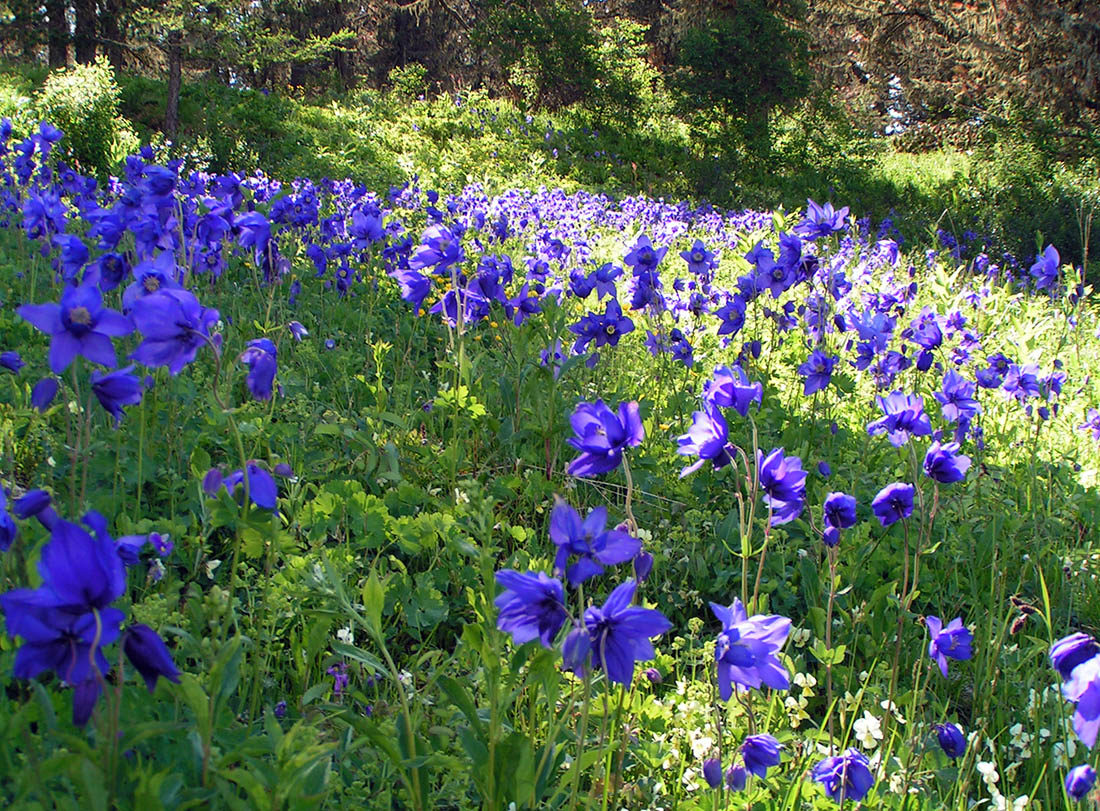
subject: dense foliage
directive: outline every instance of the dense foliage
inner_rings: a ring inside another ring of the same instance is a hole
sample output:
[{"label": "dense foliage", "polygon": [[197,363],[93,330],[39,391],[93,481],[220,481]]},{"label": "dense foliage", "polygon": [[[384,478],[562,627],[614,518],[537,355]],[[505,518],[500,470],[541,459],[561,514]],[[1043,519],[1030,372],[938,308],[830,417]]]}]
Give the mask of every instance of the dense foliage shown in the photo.
[{"label": "dense foliage", "polygon": [[858,801],[871,808],[1060,807],[1093,789],[1091,748],[1100,725],[1095,558],[1100,421],[1091,371],[1100,359],[1099,319],[1081,274],[1051,246],[1023,264],[943,231],[940,250],[904,252],[893,222],[862,220],[827,202],[792,214],[543,189],[466,187],[442,195],[414,178],[385,190],[345,181],[197,172],[146,147],[103,184],[60,161],[63,132],[45,123],[26,133],[3,128],[0,362],[8,382],[0,398],[3,673],[0,792],[10,806],[135,807],[724,807],[817,808]]}]

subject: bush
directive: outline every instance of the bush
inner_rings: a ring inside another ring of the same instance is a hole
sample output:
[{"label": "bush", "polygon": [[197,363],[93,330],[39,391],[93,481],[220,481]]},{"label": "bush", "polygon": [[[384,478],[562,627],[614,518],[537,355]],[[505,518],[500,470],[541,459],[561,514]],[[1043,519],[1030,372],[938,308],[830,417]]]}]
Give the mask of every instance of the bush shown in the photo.
[{"label": "bush", "polygon": [[119,114],[120,91],[105,57],[100,57],[93,65],[79,65],[54,71],[47,78],[36,100],[37,110],[41,117],[59,127],[66,134],[61,145],[67,157],[84,171],[105,175],[112,166],[121,149],[130,140],[125,134],[133,130]]}]

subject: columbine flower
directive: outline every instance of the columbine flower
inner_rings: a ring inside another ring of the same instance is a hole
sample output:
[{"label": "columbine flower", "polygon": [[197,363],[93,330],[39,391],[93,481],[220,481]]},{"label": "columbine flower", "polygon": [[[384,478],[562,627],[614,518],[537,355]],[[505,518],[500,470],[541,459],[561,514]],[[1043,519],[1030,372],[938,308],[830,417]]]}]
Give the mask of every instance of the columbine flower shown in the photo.
[{"label": "columbine flower", "polygon": [[743,791],[747,783],[747,773],[746,769],[743,765],[734,763],[729,768],[726,773],[725,778],[727,787],[732,791]]},{"label": "columbine flower", "polygon": [[494,600],[499,611],[497,625],[498,629],[511,634],[515,644],[519,645],[537,639],[546,648],[552,647],[554,640],[567,618],[564,590],[560,581],[551,578],[541,572],[522,573],[512,570],[503,570],[496,573],[496,582],[507,589]]},{"label": "columbine flower", "polygon": [[154,691],[158,677],[163,677],[172,682],[179,683],[179,672],[173,662],[170,651],[156,631],[144,624],[135,624],[126,629],[123,638],[123,649],[131,663],[144,679],[150,694]]},{"label": "columbine flower", "polygon": [[845,799],[859,803],[870,790],[875,782],[866,757],[856,749],[849,748],[843,755],[826,758],[815,765],[812,771],[813,780],[822,784],[829,798],[843,805]]},{"label": "columbine flower", "polygon": [[273,390],[273,383],[277,368],[277,350],[274,344],[268,339],[256,339],[249,342],[248,347],[240,356],[239,361],[249,367],[249,371],[246,377],[246,384],[249,390],[256,399],[267,400],[271,398]]},{"label": "columbine flower", "polygon": [[803,219],[793,230],[795,234],[803,238],[813,240],[846,230],[847,226],[846,220],[849,213],[849,207],[843,207],[837,211],[829,201],[823,206],[808,198],[806,215]]},{"label": "columbine flower", "polygon": [[937,441],[932,444],[926,454],[923,465],[925,474],[937,482],[945,484],[955,483],[964,479],[971,462],[970,457],[959,454],[960,445],[956,441],[942,445]]},{"label": "columbine flower", "polygon": [[823,523],[828,528],[845,529],[853,527],[857,521],[856,509],[858,504],[853,496],[840,492],[830,492],[826,497],[823,506]]},{"label": "columbine flower", "polygon": [[32,407],[40,412],[44,412],[52,402],[58,391],[59,385],[57,379],[51,376],[40,379],[32,389],[30,398]]},{"label": "columbine flower", "polygon": [[1100,410],[1092,407],[1087,413],[1085,422],[1078,426],[1078,430],[1085,432],[1091,433],[1094,440],[1100,441]]},{"label": "columbine flower", "polygon": [[938,724],[936,728],[937,739],[941,748],[948,757],[956,759],[964,755],[967,747],[966,738],[961,728],[956,724]]},{"label": "columbine flower", "polygon": [[123,406],[137,404],[141,402],[144,391],[141,381],[131,372],[135,366],[131,365],[123,369],[109,373],[93,372],[90,376],[91,385],[93,392],[104,409],[114,417],[116,428],[124,415]]},{"label": "columbine flower", "polygon": [[749,618],[741,601],[736,599],[728,608],[711,602],[711,609],[724,626],[716,641],[715,654],[720,694],[724,701],[732,697],[734,684],[744,688],[758,688],[763,684],[776,689],[788,689],[790,684],[787,670],[777,657],[789,634],[791,623],[789,619],[776,615],[755,615]]},{"label": "columbine flower", "polygon": [[742,368],[736,364],[732,367],[720,366],[715,369],[713,379],[705,384],[703,397],[704,401],[725,408],[732,407],[742,416],[747,416],[749,407],[755,401],[759,406],[762,401],[762,383],[750,383]]},{"label": "columbine flower", "polygon": [[741,747],[741,752],[746,770],[757,777],[765,778],[769,767],[778,766],[781,761],[780,752],[782,745],[773,736],[765,734],[747,736]]},{"label": "columbine flower", "polygon": [[584,614],[584,625],[571,632],[563,647],[564,667],[583,674],[588,667],[605,669],[610,681],[629,686],[632,680],[635,662],[649,661],[656,656],[650,639],[671,629],[671,624],[660,611],[630,606],[638,583],[629,579],[614,590],[602,607],[589,607]]},{"label": "columbine flower", "polygon": [[571,417],[571,423],[576,436],[568,440],[569,444],[582,452],[568,467],[569,475],[590,476],[608,472],[618,467],[622,460],[622,454],[625,447],[639,445],[644,438],[644,430],[641,421],[637,402],[621,402],[616,415],[601,399],[593,403],[580,403]]},{"label": "columbine flower", "polygon": [[175,375],[194,359],[200,346],[204,344],[210,327],[219,320],[218,311],[202,307],[194,295],[185,290],[164,290],[136,300],[132,314],[134,323],[145,338],[130,357],[149,367],[167,366],[171,374]]},{"label": "columbine flower", "polygon": [[1060,255],[1053,245],[1048,245],[1042,254],[1037,257],[1035,262],[1030,268],[1030,273],[1034,280],[1036,289],[1042,290],[1054,287],[1058,278],[1060,263]]},{"label": "columbine flower", "polygon": [[17,314],[41,331],[51,336],[49,366],[55,374],[63,373],[77,356],[82,356],[93,362],[108,368],[115,368],[116,358],[111,337],[129,335],[134,329],[134,324],[126,317],[117,312],[103,307],[100,293],[94,286],[66,286],[59,303],[27,304],[17,308]]},{"label": "columbine flower", "polygon": [[881,490],[872,501],[872,510],[884,528],[902,519],[907,518],[913,513],[913,501],[915,489],[912,485],[898,482],[888,485]]},{"label": "columbine flower", "polygon": [[706,410],[693,412],[693,424],[687,433],[677,438],[678,447],[677,453],[681,455],[695,455],[699,457],[698,461],[682,470],[680,476],[682,478],[696,471],[710,460],[715,470],[729,465],[733,460],[734,446],[729,442],[727,422],[719,410],[712,404],[707,404]]},{"label": "columbine flower", "polygon": [[1087,746],[1091,748],[1095,743],[1100,726],[1100,656],[1094,656],[1073,669],[1070,677],[1062,687],[1063,694],[1066,699],[1076,704],[1073,725],[1078,738]]},{"label": "columbine flower", "polygon": [[16,653],[14,671],[15,677],[29,679],[51,669],[66,683],[74,687],[73,723],[81,727],[89,719],[99,694],[99,681],[110,669],[102,647],[118,639],[123,613],[109,605],[125,591],[124,567],[112,540],[104,534],[90,535],[78,525],[56,519],[51,530],[51,539],[43,548],[38,566],[43,583],[37,590],[19,589],[0,595],[0,606],[5,614],[9,636],[22,636],[25,642]]},{"label": "columbine flower", "polygon": [[18,530],[14,520],[7,510],[7,495],[1,485],[0,488],[0,551],[7,551],[17,536]]},{"label": "columbine flower", "polygon": [[964,627],[961,618],[954,619],[944,628],[941,619],[935,616],[926,616],[925,622],[931,636],[928,651],[929,657],[938,662],[942,675],[946,677],[948,668],[947,659],[968,660],[972,657],[971,645],[972,639],[972,633]]},{"label": "columbine flower", "polygon": [[931,427],[929,419],[923,408],[923,398],[895,391],[885,397],[880,396],[875,399],[886,416],[867,425],[867,432],[872,435],[887,433],[890,443],[896,447],[904,446],[913,436],[926,436],[931,434]]},{"label": "columbine flower", "polygon": [[17,374],[25,364],[18,351],[7,351],[0,353],[0,367]]},{"label": "columbine flower", "polygon": [[721,786],[723,776],[721,762],[716,758],[710,758],[704,761],[702,768],[702,772],[705,780],[712,789],[716,789]]},{"label": "columbine flower", "polygon": [[[277,503],[278,489],[271,474],[253,462],[249,462],[246,467],[248,480],[249,498],[254,505],[260,508],[273,511],[277,509]],[[231,495],[243,484],[245,477],[245,470],[237,470],[222,479],[219,474],[218,482],[212,483],[215,492],[218,486],[223,486]],[[210,478],[210,471],[206,476]],[[207,483],[204,479],[204,488]]]},{"label": "columbine flower", "polygon": [[953,370],[949,370],[944,376],[942,391],[935,392],[934,396],[941,405],[941,412],[945,420],[952,422],[957,422],[963,419],[971,419],[981,412],[981,408],[974,396],[976,389],[976,384],[967,380]]},{"label": "columbine flower", "polygon": [[811,395],[826,388],[829,384],[834,367],[839,360],[838,356],[829,356],[819,349],[815,349],[804,363],[798,367],[798,372],[804,379],[804,395]]},{"label": "columbine flower", "polygon": [[1070,678],[1074,669],[1079,665],[1093,658],[1100,652],[1100,647],[1094,639],[1086,634],[1078,632],[1057,640],[1053,645],[1049,654],[1052,665],[1059,673],[1064,680]]},{"label": "columbine flower", "polygon": [[774,449],[764,458],[762,451],[757,450],[757,467],[760,486],[765,493],[764,500],[771,510],[771,526],[786,523],[797,517],[802,511],[805,499],[805,481],[807,474],[801,467],[801,461],[797,456],[785,457],[783,449]]},{"label": "columbine flower", "polygon": [[1086,763],[1070,769],[1065,779],[1065,788],[1068,795],[1075,800],[1079,800],[1085,797],[1096,783],[1096,771]]},{"label": "columbine flower", "polygon": [[[554,565],[555,573],[565,573],[571,586],[576,586],[588,579],[604,572],[604,566],[620,564],[633,559],[641,550],[641,544],[639,540],[618,529],[605,530],[607,519],[607,508],[602,506],[592,509],[583,521],[577,511],[559,498],[551,514],[550,525],[550,535],[558,550]],[[574,555],[580,559],[566,569],[567,560]]]}]

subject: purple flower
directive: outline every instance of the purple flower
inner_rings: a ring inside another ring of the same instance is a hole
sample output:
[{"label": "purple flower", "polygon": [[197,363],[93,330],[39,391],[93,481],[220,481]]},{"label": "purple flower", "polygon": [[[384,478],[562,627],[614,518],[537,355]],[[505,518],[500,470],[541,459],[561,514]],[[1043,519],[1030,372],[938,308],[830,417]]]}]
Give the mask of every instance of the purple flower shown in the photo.
[{"label": "purple flower", "polygon": [[301,341],[303,337],[308,337],[309,333],[307,329],[298,321],[292,321],[287,324],[287,327],[294,337],[296,341]]},{"label": "purple flower", "polygon": [[641,421],[637,402],[622,402],[615,413],[600,399],[595,403],[579,403],[570,419],[575,435],[567,442],[582,453],[568,466],[568,474],[578,476],[591,476],[608,472],[618,467],[622,460],[622,454],[625,447],[638,445],[644,440],[644,430]]},{"label": "purple flower", "polygon": [[623,263],[633,268],[635,273],[650,273],[654,271],[669,249],[665,247],[658,249],[654,248],[648,236],[641,235],[631,250],[625,256]]},{"label": "purple flower", "polygon": [[934,393],[935,398],[941,405],[941,412],[945,420],[949,422],[955,422],[965,419],[969,420],[981,412],[981,408],[974,396],[976,389],[975,384],[967,380],[953,370],[949,370],[944,376],[942,391]]},{"label": "purple flower", "polygon": [[32,389],[30,399],[32,407],[40,412],[44,412],[52,402],[58,391],[59,385],[57,379],[51,376],[39,380]]},{"label": "purple flower", "polygon": [[274,705],[273,714],[276,719],[281,719],[285,717],[288,708],[286,700],[281,700]]},{"label": "purple flower", "polygon": [[723,777],[722,770],[722,766],[720,760],[716,758],[709,758],[704,761],[702,768],[702,773],[706,782],[712,789],[716,789],[721,786]]},{"label": "purple flower", "polygon": [[111,337],[130,334],[135,327],[129,319],[117,312],[103,307],[99,290],[92,286],[67,286],[61,296],[60,303],[27,304],[17,308],[17,313],[25,320],[52,338],[49,355],[49,366],[55,374],[63,373],[77,356],[82,356],[95,363],[112,369],[117,363]]},{"label": "purple flower", "polygon": [[515,644],[520,645],[536,639],[546,648],[552,647],[554,640],[567,618],[564,590],[560,581],[551,578],[541,572],[522,573],[512,570],[501,570],[495,574],[497,583],[504,587],[505,591],[495,598],[498,611],[497,629],[511,634]]},{"label": "purple flower", "polygon": [[813,240],[847,230],[846,220],[850,210],[847,206],[837,210],[828,202],[822,206],[808,198],[806,215],[803,219],[793,230],[795,234],[803,238]]},{"label": "purple flower", "polygon": [[938,724],[936,728],[937,739],[941,748],[948,757],[956,759],[966,753],[967,742],[962,730],[957,724]]},{"label": "purple flower", "polygon": [[[575,587],[589,578],[604,573],[604,566],[621,564],[633,559],[641,550],[641,543],[626,532],[616,529],[606,530],[607,510],[603,505],[591,510],[583,521],[577,511],[563,500],[557,499],[550,518],[550,537],[558,549],[554,566],[555,573],[564,573],[570,585]],[[566,568],[569,557],[578,556],[577,562]]]},{"label": "purple flower", "polygon": [[759,734],[746,737],[741,747],[741,752],[746,770],[750,773],[760,778],[765,778],[769,767],[779,766],[781,759],[780,752],[782,746],[777,739],[768,734]]},{"label": "purple flower", "polygon": [[795,456],[787,457],[782,449],[773,449],[766,457],[758,449],[757,454],[757,473],[760,486],[764,493],[764,500],[771,510],[771,525],[775,526],[792,520],[800,515],[805,501],[805,481],[807,474],[801,467],[801,460]]},{"label": "purple flower", "polygon": [[136,300],[132,314],[134,323],[145,338],[130,357],[149,367],[167,366],[171,374],[175,375],[194,359],[200,346],[205,343],[211,326],[219,320],[219,314],[215,309],[203,308],[191,292],[181,290],[163,290]]},{"label": "purple flower", "polygon": [[755,401],[759,406],[762,401],[762,383],[750,383],[742,368],[736,364],[731,367],[721,366],[716,368],[713,378],[704,385],[703,401],[724,408],[732,407],[742,416],[747,416],[750,405]]},{"label": "purple flower", "polygon": [[729,465],[733,460],[734,449],[729,440],[727,423],[719,410],[712,403],[708,403],[703,411],[694,411],[692,425],[688,432],[677,439],[678,446],[677,453],[681,455],[694,455],[699,457],[698,461],[682,470],[680,476],[682,478],[697,470],[709,460],[716,470]]},{"label": "purple flower", "polygon": [[1034,280],[1036,289],[1041,290],[1051,288],[1055,285],[1058,279],[1060,264],[1060,255],[1053,245],[1048,245],[1041,255],[1037,256],[1036,260],[1030,268],[1030,273]]},{"label": "purple flower", "polygon": [[747,773],[745,768],[742,764],[733,763],[726,772],[725,778],[727,787],[732,791],[743,791],[747,783]]},{"label": "purple flower", "polygon": [[7,351],[0,353],[0,367],[17,374],[25,364],[18,351]]},{"label": "purple flower", "polygon": [[717,638],[715,652],[720,696],[725,701],[732,697],[734,684],[744,688],[758,688],[763,684],[775,689],[789,689],[789,675],[777,656],[789,635],[791,623],[789,619],[776,615],[755,615],[749,618],[741,601],[737,599],[728,608],[711,602],[711,609],[724,626]]},{"label": "purple flower", "polygon": [[452,267],[464,261],[465,255],[458,237],[449,229],[442,225],[432,225],[422,235],[422,243],[409,258],[409,268],[416,271],[434,267],[437,273],[445,273]]},{"label": "purple flower", "polygon": [[886,416],[869,424],[867,430],[870,435],[887,433],[890,443],[896,447],[904,446],[913,436],[926,436],[932,433],[929,419],[923,408],[923,398],[895,391],[885,397],[880,396],[875,399]]},{"label": "purple flower", "polygon": [[[277,509],[277,503],[278,489],[271,474],[253,462],[249,462],[246,466],[250,501],[259,508],[273,511]],[[220,483],[232,495],[245,480],[245,471],[237,470],[225,477]]]},{"label": "purple flower", "polygon": [[93,372],[90,376],[91,385],[93,392],[104,409],[114,416],[116,428],[124,415],[123,405],[135,405],[141,402],[144,390],[141,381],[134,375],[130,373],[134,367],[131,365],[115,372],[107,373]]},{"label": "purple flower", "polygon": [[256,399],[267,400],[271,398],[273,390],[273,384],[277,369],[277,350],[275,345],[269,340],[265,338],[251,340],[247,348],[240,356],[239,361],[250,368],[246,378],[246,384],[249,390]]},{"label": "purple flower", "polygon": [[869,766],[869,760],[856,749],[850,748],[842,755],[825,758],[813,767],[812,777],[814,781],[822,784],[828,797],[841,805],[846,801],[859,802],[863,799],[874,785],[874,778]]},{"label": "purple flower", "polygon": [[1080,740],[1090,748],[1095,744],[1100,725],[1100,656],[1094,656],[1073,669],[1070,677],[1062,687],[1063,696],[1069,701],[1076,704],[1073,722],[1075,732]]},{"label": "purple flower", "polygon": [[14,541],[18,533],[18,529],[14,520],[7,510],[7,496],[2,486],[0,486],[0,551],[7,551]]},{"label": "purple flower", "polygon": [[1073,800],[1079,800],[1085,797],[1093,787],[1096,781],[1096,771],[1086,763],[1075,767],[1068,772],[1065,781],[1066,792]]},{"label": "purple flower", "polygon": [[907,518],[913,513],[913,500],[915,492],[913,485],[898,482],[885,486],[875,497],[872,502],[872,510],[884,528],[902,519]]},{"label": "purple flower", "polygon": [[696,239],[691,249],[680,253],[680,255],[687,263],[689,272],[695,275],[705,277],[714,265],[714,254],[708,250],[701,240]]},{"label": "purple flower", "polygon": [[938,441],[932,444],[926,454],[923,465],[925,474],[937,482],[944,484],[956,483],[964,479],[972,460],[967,456],[959,454],[959,443],[953,442],[941,445]]},{"label": "purple flower", "polygon": [[827,495],[823,505],[823,522],[825,526],[840,529],[845,529],[853,527],[857,520],[856,510],[857,504],[856,500],[853,496],[840,492],[832,492]]},{"label": "purple flower", "polygon": [[830,381],[834,367],[839,360],[838,356],[829,356],[819,349],[815,349],[804,363],[798,367],[798,372],[804,379],[804,395],[811,395],[827,387]]},{"label": "purple flower", "polygon": [[149,626],[142,624],[135,624],[126,629],[123,636],[123,649],[131,663],[144,679],[150,694],[154,691],[158,677],[162,677],[174,683],[179,683],[179,672],[174,664],[171,654],[161,637]]},{"label": "purple flower", "polygon": [[635,662],[649,661],[656,656],[650,639],[667,632],[672,626],[660,611],[631,606],[638,583],[628,580],[613,590],[602,607],[589,607],[584,613],[584,625],[570,633],[563,648],[563,659],[566,667],[581,674],[590,666],[596,669],[604,669],[610,682],[629,686],[632,680]]},{"label": "purple flower", "polygon": [[926,616],[925,622],[931,636],[928,651],[928,656],[937,662],[943,676],[947,676],[947,659],[967,660],[972,657],[971,643],[973,638],[971,632],[963,626],[961,618],[954,619],[944,628],[941,619],[935,616]]},{"label": "purple flower", "polygon": [[13,506],[16,517],[22,520],[28,520],[33,517],[39,521],[46,529],[51,530],[59,519],[51,504],[51,496],[47,491],[40,489],[29,491],[15,501]]},{"label": "purple flower", "polygon": [[1071,678],[1073,670],[1079,665],[1095,657],[1100,651],[1100,646],[1091,636],[1078,632],[1055,641],[1050,652],[1050,658],[1052,665],[1059,673],[1064,680]]}]

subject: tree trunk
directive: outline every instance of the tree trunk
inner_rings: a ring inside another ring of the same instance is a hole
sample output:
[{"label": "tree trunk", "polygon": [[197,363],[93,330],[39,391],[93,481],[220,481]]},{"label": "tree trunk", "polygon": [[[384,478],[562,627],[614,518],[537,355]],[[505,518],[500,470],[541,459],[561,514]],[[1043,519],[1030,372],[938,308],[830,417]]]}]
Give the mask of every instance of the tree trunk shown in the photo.
[{"label": "tree trunk", "polygon": [[46,0],[47,28],[48,62],[50,69],[64,67],[67,63],[68,28],[66,18],[66,5],[64,0]]},{"label": "tree trunk", "polygon": [[182,55],[181,41],[183,33],[179,30],[174,30],[168,33],[168,50],[169,70],[165,122],[165,132],[171,138],[175,138],[179,125],[178,110],[181,85]]},{"label": "tree trunk", "polygon": [[123,10],[123,0],[102,0],[100,11],[100,40],[104,47],[111,65],[115,71],[121,71],[124,67],[124,52],[120,21]]},{"label": "tree trunk", "polygon": [[89,64],[94,62],[96,54],[96,24],[97,26],[95,0],[73,0],[75,27],[73,38],[75,57],[76,62],[80,64]]}]

